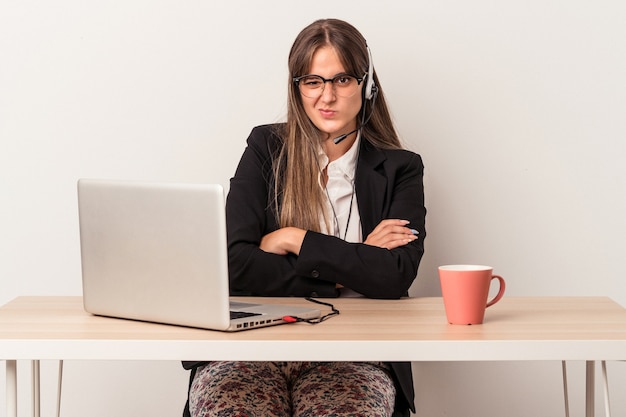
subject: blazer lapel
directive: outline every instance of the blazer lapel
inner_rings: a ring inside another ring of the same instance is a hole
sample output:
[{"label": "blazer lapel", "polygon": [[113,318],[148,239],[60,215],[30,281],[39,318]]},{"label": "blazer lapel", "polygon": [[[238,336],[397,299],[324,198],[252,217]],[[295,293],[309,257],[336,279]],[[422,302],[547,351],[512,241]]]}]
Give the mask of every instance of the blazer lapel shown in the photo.
[{"label": "blazer lapel", "polygon": [[366,140],[362,140],[359,158],[357,164],[357,173],[355,186],[364,240],[378,224],[382,219],[385,212],[385,205],[387,189],[387,180],[382,165],[386,158],[384,152],[376,149],[370,144]]}]

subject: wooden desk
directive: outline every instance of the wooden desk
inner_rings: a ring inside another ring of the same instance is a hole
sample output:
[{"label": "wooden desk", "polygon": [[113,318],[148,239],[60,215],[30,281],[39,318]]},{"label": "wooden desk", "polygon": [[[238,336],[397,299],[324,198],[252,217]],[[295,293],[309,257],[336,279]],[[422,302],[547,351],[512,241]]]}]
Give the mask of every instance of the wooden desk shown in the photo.
[{"label": "wooden desk", "polygon": [[[340,315],[318,325],[299,323],[233,333],[227,333],[93,316],[83,311],[81,297],[19,297],[0,308],[0,358],[7,361],[7,417],[16,416],[16,360],[191,360],[372,361],[505,361],[582,360],[591,365],[596,360],[626,360],[626,310],[606,297],[506,297],[499,303],[488,309],[484,325],[462,326],[447,324],[441,298],[411,298],[398,300],[344,299],[331,300],[340,311]],[[263,298],[262,302],[279,302],[297,305],[311,305],[306,300],[292,298]],[[587,405],[587,416],[594,415]]]}]

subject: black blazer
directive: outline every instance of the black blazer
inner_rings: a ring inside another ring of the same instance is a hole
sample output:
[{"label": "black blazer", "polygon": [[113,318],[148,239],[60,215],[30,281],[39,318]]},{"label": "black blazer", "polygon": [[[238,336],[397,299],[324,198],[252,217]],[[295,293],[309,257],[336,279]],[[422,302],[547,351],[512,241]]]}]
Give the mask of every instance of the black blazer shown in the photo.
[{"label": "black blazer", "polygon": [[[381,220],[391,218],[410,220],[409,226],[419,231],[419,238],[405,246],[389,250],[363,244],[348,243],[336,237],[310,231],[306,233],[299,256],[292,254],[285,256],[264,252],[259,247],[261,239],[266,234],[278,229],[277,217],[273,207],[274,179],[272,164],[282,145],[281,132],[284,124],[257,126],[251,132],[244,152],[231,183],[226,205],[230,283],[231,295],[337,297],[337,283],[371,298],[399,298],[406,295],[417,274],[418,266],[424,251],[425,215],[423,188],[423,165],[420,156],[407,150],[379,150],[363,138],[360,146],[355,179],[355,186],[363,237],[368,236]],[[395,362],[391,364],[397,386],[396,415],[408,415],[408,409],[415,411],[413,383],[410,362]],[[184,362],[186,369],[194,369],[199,362]]]}]

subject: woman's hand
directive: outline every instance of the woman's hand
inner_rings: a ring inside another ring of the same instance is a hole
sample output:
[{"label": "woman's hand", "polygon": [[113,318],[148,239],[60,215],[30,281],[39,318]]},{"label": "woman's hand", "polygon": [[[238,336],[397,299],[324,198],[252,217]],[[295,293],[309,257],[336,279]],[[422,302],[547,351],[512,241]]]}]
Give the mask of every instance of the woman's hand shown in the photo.
[{"label": "woman's hand", "polygon": [[387,249],[390,250],[407,244],[417,239],[418,232],[408,227],[409,221],[397,219],[384,219],[376,227],[368,236],[364,243],[369,245]]},{"label": "woman's hand", "polygon": [[305,230],[294,227],[286,227],[277,230],[266,235],[262,238],[259,246],[263,251],[280,255],[286,255],[289,253],[299,254],[306,232]]}]

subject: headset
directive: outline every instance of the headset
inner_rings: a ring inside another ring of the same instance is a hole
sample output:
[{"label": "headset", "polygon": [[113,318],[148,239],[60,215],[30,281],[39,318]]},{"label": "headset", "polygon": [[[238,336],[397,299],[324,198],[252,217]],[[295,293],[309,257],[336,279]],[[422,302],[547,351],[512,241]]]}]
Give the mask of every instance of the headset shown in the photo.
[{"label": "headset", "polygon": [[367,100],[374,100],[378,92],[378,88],[375,83],[374,78],[374,73],[372,56],[370,48],[366,45],[368,56],[368,61],[367,79],[366,84],[364,90],[364,98]]},{"label": "headset", "polygon": [[360,126],[352,131],[341,135],[333,139],[333,143],[338,144],[344,140],[350,135],[361,130],[366,123],[370,120],[373,112],[373,108],[378,92],[378,88],[375,83],[374,78],[374,73],[372,56],[370,48],[366,44],[366,48],[368,53],[368,69],[366,77],[366,83],[362,93],[365,100],[371,101],[369,116],[365,117],[365,103],[363,103],[362,112],[362,121]]}]

